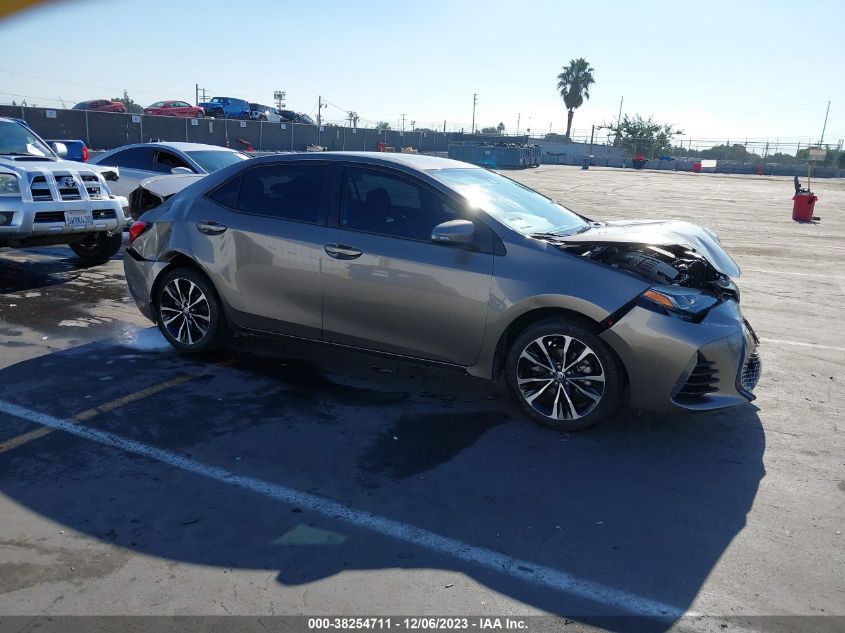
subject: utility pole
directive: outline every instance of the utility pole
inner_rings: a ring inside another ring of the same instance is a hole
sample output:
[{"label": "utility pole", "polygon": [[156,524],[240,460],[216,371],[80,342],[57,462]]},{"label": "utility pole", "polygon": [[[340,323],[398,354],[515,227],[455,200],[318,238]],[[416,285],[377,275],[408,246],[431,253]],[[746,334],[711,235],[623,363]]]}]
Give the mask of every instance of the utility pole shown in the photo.
[{"label": "utility pole", "polygon": [[328,103],[322,103],[321,94],[318,98],[318,102],[317,123],[319,129],[322,125],[322,109],[327,107]]},{"label": "utility pole", "polygon": [[475,134],[475,117],[476,107],[478,99],[477,100],[478,94],[474,92],[473,99],[472,124],[471,133]]},{"label": "utility pole", "polygon": [[406,115],[407,114],[403,113],[401,115],[402,118],[401,123],[401,130],[404,134],[405,128],[405,119]]},{"label": "utility pole", "polygon": [[620,100],[619,112],[618,115],[617,120],[617,124],[621,124],[621,117],[623,104],[624,100],[624,96],[622,96]]},{"label": "utility pole", "polygon": [[521,117],[521,113],[518,113],[517,117],[516,134],[518,137],[519,133],[520,121]]},{"label": "utility pole", "polygon": [[195,99],[194,103],[195,105],[200,102],[199,101],[199,87],[198,83],[195,83]]},{"label": "utility pole", "polygon": [[831,101],[828,101],[828,103],[822,132],[820,141],[819,142],[819,148],[822,145],[826,128],[826,123],[827,123],[830,106]]}]

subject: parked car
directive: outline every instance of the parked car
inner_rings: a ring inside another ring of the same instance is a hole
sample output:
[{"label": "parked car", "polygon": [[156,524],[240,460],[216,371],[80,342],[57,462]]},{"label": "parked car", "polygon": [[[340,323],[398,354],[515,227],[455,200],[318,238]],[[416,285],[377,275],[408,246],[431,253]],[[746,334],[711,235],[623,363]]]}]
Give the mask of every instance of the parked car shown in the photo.
[{"label": "parked car", "polygon": [[273,122],[279,122],[283,120],[278,111],[275,107],[254,103],[250,103],[249,106],[250,110],[249,114],[249,118],[255,120]]},{"label": "parked car", "polygon": [[85,110],[103,112],[108,112],[123,113],[127,111],[123,102],[104,99],[96,99],[94,100],[85,101],[75,104],[72,109],[77,110]]},{"label": "parked car", "polygon": [[317,125],[308,115],[290,110],[278,110],[280,117],[283,122],[295,123],[299,123],[311,125]]},{"label": "parked car", "polygon": [[[120,147],[97,156],[91,160],[92,164],[116,167],[120,169],[120,178],[113,188],[116,194],[128,197],[138,186],[140,182],[153,176],[164,174],[208,174],[239,161],[249,159],[248,155],[242,152],[219,146],[194,143],[174,142],[156,142],[129,145]],[[134,218],[135,211],[130,208],[130,212]]]},{"label": "parked car", "polygon": [[212,116],[216,118],[235,118],[244,119],[249,118],[250,112],[250,106],[248,102],[244,100],[230,97],[213,97],[211,101],[199,103],[198,106],[202,107],[207,116]]},{"label": "parked car", "polygon": [[529,419],[568,432],[585,428],[605,418],[620,401],[627,384],[630,404],[639,409],[702,411],[749,402],[760,373],[757,338],[741,311],[735,278],[740,271],[712,231],[690,223],[658,221],[595,222],[504,176],[461,162],[422,155],[338,152],[262,157],[225,168],[183,189],[130,228],[130,242],[124,262],[127,283],[138,306],[175,349],[193,354],[224,345],[232,333],[251,332],[308,339],[450,366],[489,380],[503,375],[512,398]]},{"label": "parked car", "polygon": [[22,247],[67,244],[81,259],[97,262],[107,260],[121,248],[123,226],[127,223],[124,210],[127,205],[126,199],[112,194],[106,181],[115,179],[119,176],[115,169],[102,169],[62,159],[66,149],[62,143],[56,143],[57,153],[27,126],[11,119],[0,118],[0,247]]},{"label": "parked car", "polygon": [[172,100],[168,100],[154,103],[144,109],[144,114],[159,116],[170,116],[186,118],[195,118],[205,116],[204,108],[198,106],[194,106],[184,101]]}]

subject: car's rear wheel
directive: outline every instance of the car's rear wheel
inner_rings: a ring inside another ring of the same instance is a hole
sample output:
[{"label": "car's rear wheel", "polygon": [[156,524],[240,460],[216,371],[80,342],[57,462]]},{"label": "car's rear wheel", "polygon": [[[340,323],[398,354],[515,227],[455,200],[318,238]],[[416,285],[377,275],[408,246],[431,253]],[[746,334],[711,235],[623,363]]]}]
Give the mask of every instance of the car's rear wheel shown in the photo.
[{"label": "car's rear wheel", "polygon": [[221,109],[216,109],[212,111],[212,116],[216,118],[224,118],[224,111]]},{"label": "car's rear wheel", "polygon": [[178,268],[166,271],[157,286],[155,301],[158,327],[170,344],[178,350],[189,353],[200,353],[225,346],[229,336],[229,332],[219,299],[210,281],[201,273],[190,268]]},{"label": "car's rear wheel", "polygon": [[621,393],[620,369],[617,360],[606,344],[581,323],[563,318],[554,318],[541,321],[523,330],[510,347],[506,362],[506,382],[511,396],[519,408],[534,422],[563,431],[581,430],[594,425],[609,415],[618,404]]},{"label": "car's rear wheel", "polygon": [[122,233],[113,234],[103,233],[94,233],[76,242],[70,243],[69,246],[77,256],[85,261],[100,263],[108,260],[119,251],[122,244]]}]

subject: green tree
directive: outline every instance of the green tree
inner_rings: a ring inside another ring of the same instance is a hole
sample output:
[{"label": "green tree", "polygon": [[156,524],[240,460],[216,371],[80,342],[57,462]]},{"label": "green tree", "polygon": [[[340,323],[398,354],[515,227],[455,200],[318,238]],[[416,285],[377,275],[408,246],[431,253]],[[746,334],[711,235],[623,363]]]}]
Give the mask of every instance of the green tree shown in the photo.
[{"label": "green tree", "polygon": [[122,98],[115,98],[111,101],[119,102],[123,103],[125,107],[127,112],[131,114],[143,114],[143,107],[132,100],[128,95],[127,91],[124,89]]},{"label": "green tree", "polygon": [[568,111],[566,136],[570,138],[574,110],[581,107],[585,99],[589,99],[589,88],[595,82],[593,76],[594,70],[584,58],[572,59],[568,66],[564,67],[562,72],[557,77],[558,81],[557,88]]},{"label": "green tree", "polygon": [[652,158],[661,154],[671,152],[674,137],[685,134],[682,130],[675,128],[673,124],[665,124],[654,121],[652,117],[646,119],[639,115],[631,117],[624,115],[621,121],[600,126],[609,130],[615,135],[613,145],[632,155],[641,154]]},{"label": "green tree", "polygon": [[485,127],[481,129],[480,133],[485,134],[497,134],[499,133],[497,127],[493,127],[491,126],[489,127]]},{"label": "green tree", "polygon": [[385,121],[379,121],[376,125],[375,129],[380,130],[390,130],[392,129],[389,123]]},{"label": "green tree", "polygon": [[496,128],[499,135],[503,134],[506,128],[503,122],[500,122]]}]

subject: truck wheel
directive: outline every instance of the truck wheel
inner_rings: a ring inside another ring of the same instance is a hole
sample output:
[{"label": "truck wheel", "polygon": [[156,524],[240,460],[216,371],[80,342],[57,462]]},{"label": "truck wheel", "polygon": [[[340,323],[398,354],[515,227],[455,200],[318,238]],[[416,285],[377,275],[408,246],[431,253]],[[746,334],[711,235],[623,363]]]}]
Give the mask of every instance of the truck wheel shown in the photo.
[{"label": "truck wheel", "polygon": [[168,342],[177,350],[188,353],[200,353],[224,347],[229,338],[229,331],[219,298],[210,281],[199,271],[189,268],[175,268],[165,272],[158,283],[154,298],[157,325]]},{"label": "truck wheel", "polygon": [[621,395],[620,369],[616,358],[603,341],[578,322],[564,318],[550,318],[530,326],[520,333],[511,346],[506,360],[505,379],[510,395],[519,408],[534,422],[562,431],[577,431],[593,426],[610,414],[619,402]]},{"label": "truck wheel", "polygon": [[216,109],[212,111],[212,116],[216,118],[225,118],[223,109]]},{"label": "truck wheel", "polygon": [[111,235],[107,233],[97,233],[89,236],[78,242],[69,243],[70,247],[79,258],[87,262],[94,262],[99,263],[107,261],[120,250],[122,243],[122,233]]}]

